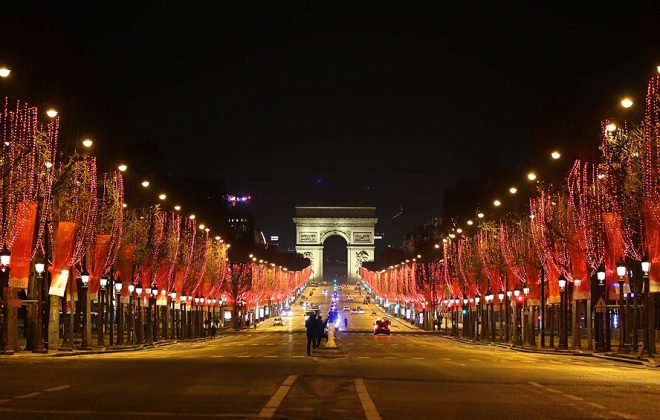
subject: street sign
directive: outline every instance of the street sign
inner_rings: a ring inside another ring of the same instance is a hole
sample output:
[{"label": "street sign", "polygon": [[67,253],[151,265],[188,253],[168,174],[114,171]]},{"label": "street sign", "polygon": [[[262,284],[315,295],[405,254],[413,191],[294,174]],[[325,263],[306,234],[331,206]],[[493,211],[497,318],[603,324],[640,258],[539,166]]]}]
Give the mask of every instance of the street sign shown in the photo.
[{"label": "street sign", "polygon": [[601,296],[595,306],[595,310],[596,312],[600,312],[602,313],[606,311],[606,308],[607,306],[603,298]]}]

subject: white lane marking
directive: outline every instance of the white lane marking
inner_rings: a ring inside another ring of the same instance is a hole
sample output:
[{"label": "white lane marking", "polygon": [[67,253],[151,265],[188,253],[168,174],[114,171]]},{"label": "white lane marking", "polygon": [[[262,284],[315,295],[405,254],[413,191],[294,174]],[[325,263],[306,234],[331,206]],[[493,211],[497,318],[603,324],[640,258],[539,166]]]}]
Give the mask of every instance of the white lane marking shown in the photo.
[{"label": "white lane marking", "polygon": [[609,413],[623,418],[630,419],[638,419],[638,417],[629,414],[616,411],[609,411]]},{"label": "white lane marking", "polygon": [[222,355],[214,355],[210,357],[214,358],[223,358],[226,356]]},{"label": "white lane marking", "polygon": [[593,407],[602,409],[606,409],[606,407],[602,405],[592,402],[588,402],[588,401],[584,403]]},{"label": "white lane marking", "polygon": [[257,346],[260,344],[256,343],[252,343],[251,345],[253,346]]},{"label": "white lane marking", "polygon": [[388,359],[397,359],[397,357],[390,356],[386,356],[383,358]]},{"label": "white lane marking", "polygon": [[363,379],[359,378],[355,378],[354,382],[355,384],[356,390],[359,398],[367,420],[382,420],[367,390]]},{"label": "white lane marking", "polygon": [[288,393],[291,387],[299,375],[289,375],[275,393],[262,409],[258,415],[258,417],[263,418],[272,418],[277,409],[280,405]]},{"label": "white lane marking", "polygon": [[412,360],[422,360],[425,358],[421,357],[413,357]]},{"label": "white lane marking", "polygon": [[31,397],[36,396],[41,394],[41,392],[34,392],[23,395],[14,397],[14,398],[18,399],[22,399]]},{"label": "white lane marking", "polygon": [[559,394],[563,394],[563,392],[552,388],[546,388],[545,387],[546,391],[553,393]]},{"label": "white lane marking", "polygon": [[531,385],[536,387],[543,388],[543,386],[536,382],[533,382],[529,381],[531,382],[527,382]]},{"label": "white lane marking", "polygon": [[251,356],[249,355],[239,355],[236,357],[241,358],[251,358]]},{"label": "white lane marking", "polygon": [[372,357],[368,356],[358,356],[358,359],[369,359]]},{"label": "white lane marking", "polygon": [[263,357],[268,358],[278,358],[278,356],[276,355],[266,355]]},{"label": "white lane marking", "polygon": [[44,390],[44,392],[52,392],[62,390],[69,388],[70,388],[70,385],[62,385],[58,386],[50,388]]},{"label": "white lane marking", "polygon": [[294,355],[291,357],[296,358],[303,358],[306,356],[298,355]]},{"label": "white lane marking", "polygon": [[576,396],[568,394],[566,394],[565,397],[576,401],[583,401],[583,398]]},{"label": "white lane marking", "polygon": [[275,344],[273,343],[266,343],[267,346],[272,346]]}]

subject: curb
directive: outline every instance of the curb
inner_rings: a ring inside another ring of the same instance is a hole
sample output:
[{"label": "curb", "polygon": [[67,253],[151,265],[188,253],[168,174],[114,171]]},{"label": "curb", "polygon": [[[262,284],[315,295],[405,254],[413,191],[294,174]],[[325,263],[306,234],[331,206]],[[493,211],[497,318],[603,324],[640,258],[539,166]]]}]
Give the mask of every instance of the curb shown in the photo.
[{"label": "curb", "polygon": [[48,356],[53,357],[68,357],[99,354],[106,354],[137,351],[153,348],[164,347],[180,343],[191,343],[202,342],[224,337],[222,334],[215,337],[205,337],[192,339],[168,341],[163,341],[150,344],[145,344],[138,346],[132,346],[113,348],[105,348],[101,350],[83,351],[61,352],[46,355]]}]

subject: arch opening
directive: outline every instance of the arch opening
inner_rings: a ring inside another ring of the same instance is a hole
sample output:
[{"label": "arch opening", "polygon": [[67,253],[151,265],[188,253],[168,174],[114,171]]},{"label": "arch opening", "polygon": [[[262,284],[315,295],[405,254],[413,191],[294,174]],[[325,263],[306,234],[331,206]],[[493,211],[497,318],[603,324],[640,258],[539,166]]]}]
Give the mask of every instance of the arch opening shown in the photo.
[{"label": "arch opening", "polygon": [[334,279],[338,285],[347,283],[347,266],[348,244],[345,238],[341,235],[337,233],[326,237],[322,244],[323,246],[323,273],[324,281],[331,285]]}]

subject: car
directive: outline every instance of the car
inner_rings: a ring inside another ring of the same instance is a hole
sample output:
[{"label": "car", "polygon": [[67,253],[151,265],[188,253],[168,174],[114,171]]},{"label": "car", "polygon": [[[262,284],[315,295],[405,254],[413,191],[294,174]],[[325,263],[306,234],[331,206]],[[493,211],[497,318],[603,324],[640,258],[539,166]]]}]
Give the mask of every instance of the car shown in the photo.
[{"label": "car", "polygon": [[293,316],[293,313],[291,308],[289,307],[285,307],[282,311],[282,316]]},{"label": "car", "polygon": [[282,326],[284,325],[283,320],[281,317],[275,317],[273,321],[273,326]]},{"label": "car", "polygon": [[363,304],[368,304],[370,303],[369,299],[364,298],[366,299],[363,300]]},{"label": "car", "polygon": [[376,320],[374,324],[374,335],[383,334],[390,335],[390,320],[387,318],[381,318],[383,319]]},{"label": "car", "polygon": [[349,312],[351,311],[350,307],[346,306],[344,306],[343,309],[344,312]]},{"label": "car", "polygon": [[351,314],[356,314],[358,313],[357,309],[351,309]]},{"label": "car", "polygon": [[360,308],[362,307],[357,307],[356,311],[358,312],[356,313],[363,314],[365,313],[364,309]]}]

